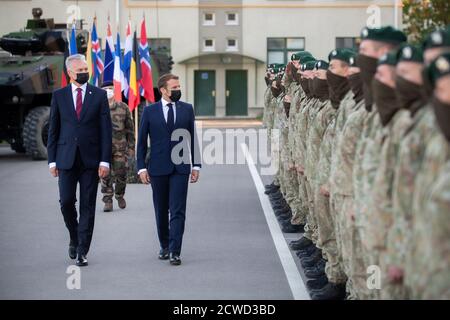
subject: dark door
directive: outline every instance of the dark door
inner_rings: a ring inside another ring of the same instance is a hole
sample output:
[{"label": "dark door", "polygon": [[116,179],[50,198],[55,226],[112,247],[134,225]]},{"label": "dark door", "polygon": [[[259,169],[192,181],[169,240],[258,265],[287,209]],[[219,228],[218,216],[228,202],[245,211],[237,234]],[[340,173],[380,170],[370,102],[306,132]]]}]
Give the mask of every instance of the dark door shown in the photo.
[{"label": "dark door", "polygon": [[244,116],[248,114],[247,107],[248,107],[247,102],[248,97],[247,94],[247,70],[226,70],[226,116],[233,116],[237,115]]},{"label": "dark door", "polygon": [[195,70],[194,95],[194,102],[195,114],[201,116],[215,116],[215,71],[199,70]]}]

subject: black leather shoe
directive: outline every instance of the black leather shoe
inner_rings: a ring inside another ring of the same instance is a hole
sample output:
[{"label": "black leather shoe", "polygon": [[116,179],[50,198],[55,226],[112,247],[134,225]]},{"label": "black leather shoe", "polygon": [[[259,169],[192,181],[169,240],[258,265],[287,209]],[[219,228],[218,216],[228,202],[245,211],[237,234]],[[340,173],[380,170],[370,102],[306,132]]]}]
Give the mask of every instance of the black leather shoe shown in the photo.
[{"label": "black leather shoe", "polygon": [[159,256],[157,257],[161,260],[165,260],[169,259],[169,250],[167,249],[160,249]]},{"label": "black leather shoe", "polygon": [[281,201],[279,200],[284,199],[282,194],[279,190],[278,193],[274,193],[269,195],[269,199],[271,202],[276,201]]},{"label": "black leather shoe", "polygon": [[299,251],[295,254],[301,259],[302,259],[313,256],[315,253],[315,252],[319,250],[314,246],[310,246],[308,250]]},{"label": "black leather shoe", "polygon": [[73,242],[71,241],[69,245],[69,247],[68,251],[70,259],[76,259],[77,255],[76,249],[77,245]]},{"label": "black leather shoe", "polygon": [[311,298],[314,300],[341,300],[345,298],[346,291],[345,286],[345,284],[339,284],[329,283],[326,285],[320,290],[314,293],[313,293]]},{"label": "black leather shoe", "polygon": [[181,260],[179,254],[171,253],[170,254],[170,264],[173,265],[179,265],[181,264]]},{"label": "black leather shoe", "polygon": [[274,210],[275,215],[278,216],[283,215],[287,216],[291,216],[292,214],[291,210],[287,209],[289,210],[285,210],[277,209],[279,210]]},{"label": "black leather shoe", "polygon": [[318,278],[314,279],[311,279],[307,280],[306,285],[309,290],[316,290],[321,289],[326,285],[328,284],[328,278],[324,275]]},{"label": "black leather shoe", "polygon": [[291,249],[301,252],[312,253],[312,249],[313,251],[315,247],[316,248],[314,244],[312,243],[308,246],[305,247],[301,244],[297,242],[290,245]]},{"label": "black leather shoe", "polygon": [[86,266],[88,265],[88,261],[85,255],[83,254],[78,254],[76,262],[76,265],[81,267],[82,266]]}]

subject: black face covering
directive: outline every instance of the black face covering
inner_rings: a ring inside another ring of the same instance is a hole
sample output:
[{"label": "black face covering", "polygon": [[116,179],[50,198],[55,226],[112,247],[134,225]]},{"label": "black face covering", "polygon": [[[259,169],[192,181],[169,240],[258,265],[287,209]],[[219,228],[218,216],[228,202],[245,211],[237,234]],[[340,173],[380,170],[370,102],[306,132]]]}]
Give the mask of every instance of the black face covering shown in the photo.
[{"label": "black face covering", "polygon": [[374,98],[381,120],[383,126],[387,125],[395,114],[399,109],[397,102],[395,89],[388,86],[384,84],[376,79],[373,79],[372,83],[372,87]]},{"label": "black face covering", "polygon": [[301,76],[297,71],[294,75],[294,80],[298,86],[300,84]]},{"label": "black face covering", "polygon": [[270,77],[269,76],[265,76],[264,80],[265,79],[266,86],[269,86],[271,82]]},{"label": "black face covering", "polygon": [[360,102],[363,98],[363,84],[362,79],[360,75],[360,73],[356,73],[349,76],[348,79],[351,89],[354,95],[353,99],[356,103]]},{"label": "black face covering", "polygon": [[318,97],[315,94],[315,93],[313,89],[313,79],[308,79],[308,86],[310,95],[315,98]]},{"label": "black face covering", "polygon": [[411,110],[412,107],[418,105],[414,102],[422,101],[423,99],[421,92],[421,85],[416,84],[400,76],[396,76],[396,87],[397,99],[398,107],[406,109]]},{"label": "black face covering", "polygon": [[339,107],[340,103],[346,94],[350,89],[349,83],[346,77],[340,76],[335,74],[329,70],[327,70],[327,80],[329,87],[329,92],[330,98],[333,108],[337,109]]},{"label": "black face covering", "polygon": [[324,101],[328,99],[329,99],[329,88],[327,80],[323,79],[315,78],[313,80],[313,88],[314,94],[320,101]]},{"label": "black face covering", "polygon": [[171,93],[170,98],[172,102],[176,102],[180,100],[181,96],[181,90],[171,90]]},{"label": "black face covering", "polygon": [[445,103],[441,101],[437,98],[436,97],[432,97],[431,101],[436,117],[435,117],[439,127],[441,131],[445,137],[448,142],[450,143],[450,105],[449,103]]},{"label": "black face covering", "polygon": [[283,101],[283,104],[284,108],[287,118],[289,118],[289,114],[291,103],[289,102]]},{"label": "black face covering", "polygon": [[425,68],[422,70],[422,74],[423,84],[420,91],[423,98],[427,101],[432,97],[433,93],[433,87],[431,82],[429,78],[427,68]]},{"label": "black face covering", "polygon": [[301,78],[300,82],[302,87],[305,92],[305,93],[309,98],[311,93],[309,89],[309,84],[308,79],[304,78]]},{"label": "black face covering", "polygon": [[281,80],[277,79],[276,81],[275,79],[275,83],[276,87],[271,86],[272,95],[276,98],[282,93],[281,86]]},{"label": "black face covering", "polygon": [[87,72],[83,72],[81,73],[77,73],[77,76],[75,81],[80,84],[82,85],[88,82],[89,78],[89,73]]},{"label": "black face covering", "polygon": [[369,57],[365,55],[359,54],[356,57],[356,63],[361,70],[361,76],[363,83],[363,89],[366,109],[370,112],[372,109],[373,98],[372,91],[372,81],[376,72],[377,64],[378,60],[375,58]]}]

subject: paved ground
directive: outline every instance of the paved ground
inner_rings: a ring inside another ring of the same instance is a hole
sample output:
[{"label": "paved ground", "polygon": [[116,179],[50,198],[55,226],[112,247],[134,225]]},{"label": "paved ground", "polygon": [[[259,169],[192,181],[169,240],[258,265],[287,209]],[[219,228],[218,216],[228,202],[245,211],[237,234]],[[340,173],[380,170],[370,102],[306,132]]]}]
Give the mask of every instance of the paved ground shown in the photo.
[{"label": "paved ground", "polygon": [[[157,259],[158,245],[150,187],[142,185],[128,185],[126,197],[129,206],[124,210],[117,209],[112,213],[103,213],[99,193],[93,242],[89,256],[89,266],[81,269],[81,290],[70,290],[66,289],[66,269],[74,263],[67,256],[68,235],[58,205],[57,180],[49,175],[45,161],[34,161],[10,151],[9,147],[0,147],[0,299],[293,299],[293,293],[273,240],[253,181],[247,165],[218,165],[206,166],[202,169],[199,183],[189,187],[187,222],[182,253],[183,265],[175,267]],[[298,238],[297,234],[288,238]]]}]

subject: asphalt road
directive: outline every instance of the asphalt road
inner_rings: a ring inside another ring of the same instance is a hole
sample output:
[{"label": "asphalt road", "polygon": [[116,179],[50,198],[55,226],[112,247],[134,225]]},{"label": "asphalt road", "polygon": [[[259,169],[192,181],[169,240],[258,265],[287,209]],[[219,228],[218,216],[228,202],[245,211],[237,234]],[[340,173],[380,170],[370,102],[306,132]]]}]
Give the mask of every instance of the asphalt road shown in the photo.
[{"label": "asphalt road", "polygon": [[[81,289],[68,290],[66,283],[69,276],[65,271],[74,263],[67,256],[68,236],[59,208],[57,180],[49,175],[46,161],[33,161],[2,146],[0,152],[0,299],[293,299],[292,280],[283,266],[282,259],[294,260],[298,268],[298,259],[294,256],[280,255],[273,240],[256,187],[247,165],[207,165],[202,168],[199,182],[189,187],[186,227],[183,245],[181,266],[171,266],[168,262],[157,260],[158,244],[150,187],[136,184],[127,186],[126,199],[129,206],[124,210],[118,209],[116,201],[114,213],[103,213],[99,187],[93,242],[88,256],[89,266],[81,269]],[[282,240],[297,239],[299,235],[286,235]],[[270,177],[263,177],[264,182],[270,181]]]}]

